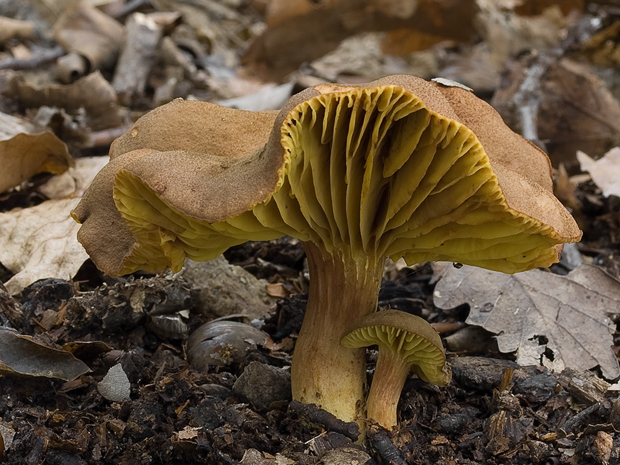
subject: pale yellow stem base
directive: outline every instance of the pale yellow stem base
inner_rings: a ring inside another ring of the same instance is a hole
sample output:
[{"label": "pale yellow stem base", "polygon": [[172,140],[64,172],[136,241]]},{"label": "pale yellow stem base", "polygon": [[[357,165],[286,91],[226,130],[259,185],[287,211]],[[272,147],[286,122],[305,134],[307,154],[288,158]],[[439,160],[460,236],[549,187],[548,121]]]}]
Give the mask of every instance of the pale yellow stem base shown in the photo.
[{"label": "pale yellow stem base", "polygon": [[330,412],[343,421],[357,421],[363,429],[365,414],[364,391],[366,375],[365,349],[349,349],[341,346],[340,341],[346,329],[357,320],[375,311],[384,265],[384,260],[361,263],[326,254],[314,243],[305,243],[310,273],[310,284],[308,304],[303,325],[296,343],[292,364],[292,389],[293,399],[305,403],[314,404]]}]

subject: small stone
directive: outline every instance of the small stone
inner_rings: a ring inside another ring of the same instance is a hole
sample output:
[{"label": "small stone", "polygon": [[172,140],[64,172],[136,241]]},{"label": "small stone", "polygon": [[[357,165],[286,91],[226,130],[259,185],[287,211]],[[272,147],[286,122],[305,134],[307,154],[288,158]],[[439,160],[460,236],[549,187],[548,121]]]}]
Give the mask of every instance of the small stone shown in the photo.
[{"label": "small stone", "polygon": [[198,292],[197,301],[197,307],[200,312],[208,316],[221,317],[233,314],[242,314],[251,319],[263,317],[271,312],[275,307],[275,299],[268,296],[266,288],[267,282],[258,279],[241,267],[230,264],[224,257],[221,256],[213,260],[199,263],[187,260],[181,274],[187,281],[191,283]]},{"label": "small stone", "polygon": [[483,357],[457,357],[450,360],[452,366],[453,380],[459,385],[467,389],[473,389],[479,391],[490,391],[498,386],[502,380],[506,369],[511,368],[517,369],[519,367],[516,363],[506,360],[494,359]]},{"label": "small stone", "polygon": [[369,455],[360,449],[353,447],[342,448],[336,449],[326,452],[318,463],[318,465],[363,465],[372,458]]},{"label": "small stone", "polygon": [[273,402],[291,400],[291,380],[290,373],[282,369],[254,361],[250,363],[244,370],[235,383],[232,390],[238,395],[251,403],[259,410],[267,410]]},{"label": "small stone", "polygon": [[432,426],[439,431],[444,433],[451,434],[461,432],[466,429],[468,423],[472,421],[472,416],[465,414],[445,414],[437,417],[433,422]]},{"label": "small stone", "polygon": [[116,402],[121,403],[130,399],[130,382],[120,363],[111,368],[102,380],[102,381],[97,384],[97,388],[100,394],[106,399],[112,402]]},{"label": "small stone", "polygon": [[188,339],[187,350],[188,361],[193,368],[200,371],[207,371],[210,366],[226,366],[236,363],[240,363],[248,353],[256,349],[258,345],[264,344],[267,338],[267,334],[247,324],[231,321],[211,321],[199,327]]},{"label": "small stone", "polygon": [[558,385],[558,381],[556,377],[548,373],[542,373],[523,379],[519,380],[515,382],[514,393],[519,394],[531,404],[539,404],[544,402],[551,398],[555,394],[556,386]]}]

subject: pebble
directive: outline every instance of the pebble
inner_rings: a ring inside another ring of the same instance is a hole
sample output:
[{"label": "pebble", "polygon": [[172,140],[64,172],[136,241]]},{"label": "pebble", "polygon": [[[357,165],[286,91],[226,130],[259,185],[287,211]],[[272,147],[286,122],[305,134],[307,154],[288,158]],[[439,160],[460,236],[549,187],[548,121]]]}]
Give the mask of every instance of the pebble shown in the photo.
[{"label": "pebble", "polygon": [[291,400],[291,380],[290,373],[280,368],[254,361],[247,365],[233,386],[233,392],[242,398],[250,402],[258,410],[267,410],[274,402],[283,401]]}]

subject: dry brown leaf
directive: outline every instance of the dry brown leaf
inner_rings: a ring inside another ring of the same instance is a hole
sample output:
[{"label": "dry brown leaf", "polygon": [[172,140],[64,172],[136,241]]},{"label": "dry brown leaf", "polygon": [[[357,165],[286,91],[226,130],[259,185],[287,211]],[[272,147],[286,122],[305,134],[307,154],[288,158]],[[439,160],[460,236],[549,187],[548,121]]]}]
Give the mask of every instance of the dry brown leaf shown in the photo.
[{"label": "dry brown leaf", "polygon": [[468,302],[471,308],[467,323],[479,326],[497,335],[498,348],[503,353],[517,352],[517,362],[522,365],[544,364],[558,373],[567,366],[579,371],[590,370],[598,365],[606,378],[613,379],[620,375],[619,363],[612,349],[615,326],[609,316],[620,313],[620,282],[597,267],[582,265],[565,277],[539,270],[509,275],[467,266],[457,269],[448,265],[435,289],[434,302],[439,308],[453,308]]},{"label": "dry brown leaf", "polygon": [[289,293],[286,289],[282,283],[271,283],[266,285],[266,289],[268,294],[272,297],[285,297],[289,295]]},{"label": "dry brown leaf", "polygon": [[[70,216],[70,211],[80,202],[78,197],[46,201],[36,206],[24,209],[17,209],[4,213],[0,213],[0,262],[15,275],[5,283],[7,290],[12,294],[19,292],[25,287],[39,279],[52,277],[66,279],[71,279],[88,257],[82,246],[78,242],[76,236],[80,226]],[[98,167],[93,161],[81,160],[73,175],[73,184],[78,191],[83,189],[89,184],[101,165],[105,163],[107,157],[97,157]]]},{"label": "dry brown leaf", "polygon": [[86,112],[90,128],[95,131],[120,126],[124,123],[124,110],[118,105],[116,93],[109,82],[102,76],[100,72],[96,71],[68,85],[50,84],[42,86],[27,82],[19,75],[14,75],[3,92],[5,96],[16,100],[27,108],[38,108],[44,105],[66,109],[67,113],[75,114],[83,108]]},{"label": "dry brown leaf", "polygon": [[68,196],[79,197],[83,194],[83,190],[88,186],[98,172],[107,164],[109,157],[104,156],[100,157],[86,157],[75,159],[75,166],[70,168],[64,173],[58,176],[53,177],[45,183],[38,187],[38,191],[45,195],[49,199],[61,199]]},{"label": "dry brown leaf", "polygon": [[78,53],[88,59],[91,71],[112,65],[117,57],[124,40],[125,31],[123,25],[93,6],[81,1],[64,12],[54,26],[54,36],[57,41],[65,50]]},{"label": "dry brown leaf", "polygon": [[544,141],[553,165],[558,166],[562,162],[570,174],[577,170],[577,161],[574,154],[579,149],[597,158],[612,147],[620,144],[620,103],[616,100],[603,81],[595,75],[588,66],[566,59],[550,62],[547,70],[537,83],[535,79],[525,80],[531,66],[542,66],[540,62],[531,62],[537,58],[525,57],[518,63],[511,64],[508,70],[509,75],[502,79],[503,86],[493,96],[492,103],[510,127],[519,131],[523,130],[522,103],[518,103],[521,95],[530,94],[540,101],[536,115],[538,139]]},{"label": "dry brown leaf", "polygon": [[506,4],[511,3],[515,7],[515,2],[500,2],[496,0],[477,0],[480,11],[476,22],[478,31],[483,38],[490,52],[490,61],[501,69],[504,62],[508,59],[516,56],[521,52],[528,50],[536,50],[540,52],[551,49],[562,40],[565,28],[569,22],[559,5],[551,5],[538,15],[527,17],[518,16]]},{"label": "dry brown leaf", "polygon": [[68,352],[43,345],[33,341],[31,337],[20,335],[10,329],[0,328],[0,373],[7,374],[16,374],[37,377],[57,378],[67,381],[72,380],[90,371],[88,366]]},{"label": "dry brown leaf", "polygon": [[620,197],[620,147],[615,147],[610,150],[601,158],[596,161],[583,152],[577,150],[577,158],[580,164],[582,171],[590,173],[593,181],[602,191],[605,197],[612,195]]},{"label": "dry brown leaf", "polygon": [[444,40],[468,40],[474,34],[473,21],[477,8],[473,0],[456,0],[448,2],[438,2],[434,0],[328,0],[317,3],[304,0],[292,2],[288,0],[277,0],[270,3],[267,21],[269,26],[251,45],[244,59],[249,66],[268,73],[274,77],[283,76],[295,70],[302,62],[310,62],[335,49],[342,40],[355,34],[373,31],[386,31],[402,29],[410,29],[436,37],[434,43]]},{"label": "dry brown leaf", "polygon": [[5,285],[10,294],[15,294],[36,280],[51,277],[71,279],[88,256],[76,238],[79,226],[68,214],[77,205],[79,199],[51,200],[27,209],[16,209],[9,212],[0,214],[0,262],[15,274]]},{"label": "dry brown leaf", "polygon": [[582,49],[583,53],[596,65],[603,67],[617,67],[620,63],[620,46],[618,38],[620,31],[620,21],[616,20],[611,24],[591,37],[583,44]]},{"label": "dry brown leaf", "polygon": [[61,174],[73,165],[73,160],[69,153],[66,145],[56,136],[50,132],[37,132],[31,124],[9,115],[0,112],[0,167],[0,192],[19,185],[24,181],[41,172],[48,172],[56,174]]},{"label": "dry brown leaf", "polygon": [[0,43],[3,43],[8,40],[13,38],[20,39],[27,39],[32,38],[34,30],[34,24],[29,21],[23,21],[3,16],[0,16]]}]

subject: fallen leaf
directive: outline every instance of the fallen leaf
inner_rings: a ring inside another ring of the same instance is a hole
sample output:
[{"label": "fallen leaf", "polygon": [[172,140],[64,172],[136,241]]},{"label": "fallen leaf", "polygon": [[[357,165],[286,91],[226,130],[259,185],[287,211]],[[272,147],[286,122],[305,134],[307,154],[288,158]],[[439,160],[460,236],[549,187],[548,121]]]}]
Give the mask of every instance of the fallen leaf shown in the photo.
[{"label": "fallen leaf", "polygon": [[607,197],[611,195],[620,196],[620,147],[614,147],[605,154],[602,158],[595,160],[590,157],[585,153],[578,150],[576,154],[582,171],[587,171],[591,176],[593,181],[602,191],[604,196]]},{"label": "fallen leaf", "polygon": [[445,269],[434,291],[434,303],[440,308],[453,308],[467,302],[471,309],[466,323],[479,326],[497,335],[498,349],[504,353],[516,352],[519,365],[536,365],[541,363],[556,372],[561,372],[566,366],[579,371],[589,370],[599,365],[605,378],[613,379],[620,375],[620,366],[612,348],[615,325],[609,316],[620,313],[620,282],[596,266],[581,265],[566,276],[562,276],[539,270],[535,270],[511,275],[465,266],[459,269],[449,266]]},{"label": "fallen leaf", "polygon": [[20,75],[16,75],[10,79],[7,88],[3,91],[3,95],[16,100],[22,105],[28,108],[38,108],[43,105],[62,108],[71,114],[78,114],[81,109],[85,110],[90,128],[95,131],[120,126],[124,123],[125,110],[119,106],[116,93],[109,82],[105,79],[98,70],[68,85],[51,84],[41,85],[28,82]]},{"label": "fallen leaf", "polygon": [[41,172],[48,172],[56,174],[61,174],[73,165],[73,160],[69,153],[66,145],[56,136],[50,132],[40,132],[31,124],[9,115],[0,112],[0,164],[2,168],[0,172],[0,192],[19,185],[24,181]]},{"label": "fallen leaf", "polygon": [[[5,285],[10,294],[14,294],[39,279],[52,277],[70,280],[88,257],[76,236],[80,226],[70,217],[70,213],[79,201],[79,197],[45,201],[37,206],[21,209],[16,209],[0,214],[0,262],[15,275]],[[97,167],[105,163],[108,157],[96,157],[95,160],[81,160],[71,175],[72,187],[79,191],[84,189],[92,180],[97,171]]]},{"label": "fallen leaf", "polygon": [[286,289],[282,283],[271,283],[266,285],[266,289],[268,294],[272,297],[285,297],[290,294],[288,293]]},{"label": "fallen leaf", "polygon": [[53,30],[55,39],[66,51],[75,52],[87,58],[92,70],[100,69],[112,65],[117,58],[125,37],[124,27],[119,22],[102,12],[94,6],[84,2],[80,2],[64,11],[55,24]]},{"label": "fallen leaf", "polygon": [[266,71],[275,77],[284,76],[297,69],[301,63],[313,61],[335,49],[341,41],[350,36],[364,32],[406,29],[413,30],[433,36],[434,40],[426,43],[438,43],[444,40],[466,41],[474,34],[473,21],[477,9],[473,0],[459,0],[443,3],[432,0],[417,1],[409,0],[328,0],[320,2],[314,2],[307,0],[275,0],[270,2],[267,17],[267,29],[252,43],[243,59],[247,65],[258,70]]},{"label": "fallen leaf", "polygon": [[80,199],[75,199],[51,200],[27,209],[16,209],[0,215],[0,262],[15,274],[5,285],[10,294],[15,294],[38,279],[53,277],[70,280],[88,256],[76,238],[79,225],[69,215]]},{"label": "fallen leaf", "polygon": [[[523,110],[523,105],[528,103],[536,120],[537,138],[544,141],[553,166],[563,163],[570,174],[578,167],[574,154],[578,150],[593,154],[602,154],[611,147],[620,145],[620,104],[603,81],[587,65],[564,58],[559,60],[545,61],[545,53],[535,56],[524,56],[507,69],[500,86],[494,94],[491,103],[508,125],[521,131],[530,124],[526,116],[528,112]],[[546,69],[537,80],[529,70],[535,69]],[[536,107],[531,107],[531,101],[537,102]]]},{"label": "fallen leaf", "polygon": [[48,199],[61,199],[71,195],[75,197],[80,197],[99,171],[108,163],[110,157],[104,156],[99,157],[89,157],[79,158],[75,160],[75,166],[70,168],[64,173],[58,176],[54,176],[45,183],[38,187],[38,191],[45,195]]},{"label": "fallen leaf", "polygon": [[66,381],[70,381],[90,371],[88,366],[68,352],[42,345],[34,341],[28,336],[19,335],[14,331],[0,327],[0,373],[9,374],[17,374],[37,377],[58,378]]},{"label": "fallen leaf", "polygon": [[279,86],[269,84],[264,86],[261,90],[255,93],[243,96],[222,100],[215,102],[220,105],[232,108],[251,111],[279,110],[290,97],[293,89],[293,81]]}]

